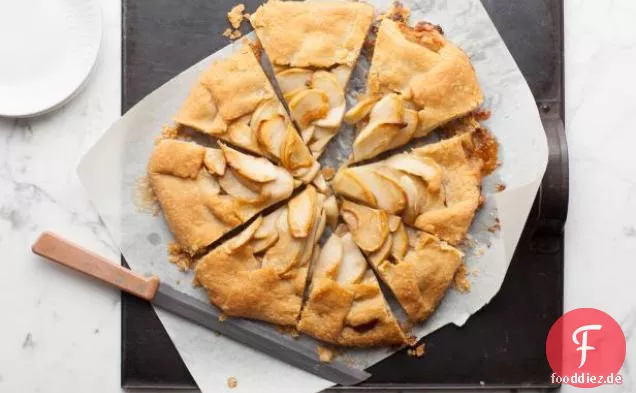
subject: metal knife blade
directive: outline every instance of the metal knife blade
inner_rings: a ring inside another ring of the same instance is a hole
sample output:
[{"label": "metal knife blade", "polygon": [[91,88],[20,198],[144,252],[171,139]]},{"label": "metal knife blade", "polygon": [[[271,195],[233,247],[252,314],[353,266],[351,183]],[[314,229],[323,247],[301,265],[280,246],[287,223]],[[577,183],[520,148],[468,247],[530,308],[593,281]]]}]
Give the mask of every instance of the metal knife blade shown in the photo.
[{"label": "metal knife blade", "polygon": [[257,321],[239,318],[230,318],[220,321],[221,312],[214,306],[182,293],[165,284],[161,283],[155,297],[150,300],[154,305],[206,328],[210,329],[234,340],[308,372],[344,386],[354,385],[367,379],[372,375],[365,371],[349,366],[338,360],[327,363],[318,360],[314,346],[280,333],[273,327]]}]

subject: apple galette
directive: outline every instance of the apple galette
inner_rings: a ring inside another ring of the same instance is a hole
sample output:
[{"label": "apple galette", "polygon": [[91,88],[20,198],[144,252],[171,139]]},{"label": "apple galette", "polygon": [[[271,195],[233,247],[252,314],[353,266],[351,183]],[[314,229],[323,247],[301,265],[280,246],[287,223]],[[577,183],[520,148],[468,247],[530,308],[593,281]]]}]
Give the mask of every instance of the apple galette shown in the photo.
[{"label": "apple galette", "polygon": [[358,131],[353,147],[353,161],[361,161],[406,144],[413,138],[425,136],[438,127],[452,120],[465,115],[477,109],[483,101],[483,96],[470,60],[464,52],[449,41],[431,24],[421,23],[413,28],[404,23],[385,18],[380,24],[371,65],[369,70],[366,93],[359,97],[358,103],[346,113],[345,121],[357,125]]},{"label": "apple galette", "polygon": [[211,302],[217,306],[228,316],[247,317],[266,321],[285,326],[295,326],[300,312],[310,262],[318,240],[324,230],[326,218],[323,208],[325,196],[309,185],[304,191],[293,198],[284,206],[264,217],[260,216],[237,236],[229,240],[202,258],[197,264],[195,270],[197,280],[208,292]]},{"label": "apple galette", "polygon": [[260,7],[251,17],[251,22],[268,58],[272,64],[276,79],[294,120],[299,126],[303,139],[315,156],[319,156],[324,150],[327,144],[338,132],[345,112],[345,88],[374,17],[373,7],[367,4],[354,2],[333,0],[319,1],[270,1]]},{"label": "apple galette", "polygon": [[353,237],[345,225],[341,225],[329,238],[313,263],[311,282],[307,299],[298,324],[298,330],[326,342],[342,345],[362,347],[384,345],[398,345],[406,343],[406,337],[392,313],[382,293],[378,282],[372,270],[355,243]]},{"label": "apple galette", "polygon": [[285,109],[279,100],[251,48],[248,44],[244,45],[226,59],[215,61],[203,72],[175,117],[175,121],[179,124],[187,126],[251,152],[268,158],[278,162],[296,178],[305,183],[313,181],[317,176],[322,179],[320,172],[320,166],[312,155],[289,119]]},{"label": "apple galette", "polygon": [[462,263],[463,253],[456,248],[428,233],[407,227],[403,224],[401,218],[376,209],[346,201],[342,204],[341,215],[351,231],[353,240],[364,251],[368,261],[391,290],[410,319],[416,322],[424,320],[432,314],[449,287],[457,270]]},{"label": "apple galette", "polygon": [[385,160],[366,165],[344,168],[338,171],[332,183],[335,192],[343,197],[401,216],[407,224],[428,232],[453,245],[458,245],[464,238],[471,224],[481,199],[481,181],[483,176],[487,174],[485,170],[493,167],[492,162],[497,160],[497,144],[486,130],[474,129],[443,141],[415,149],[410,152],[395,155]]},{"label": "apple galette", "polygon": [[294,189],[294,180],[288,171],[271,163],[266,159],[245,154],[222,144],[220,149],[206,147],[193,143],[171,139],[167,139],[159,142],[152,153],[148,166],[148,176],[151,187],[161,207],[169,227],[182,249],[191,255],[197,254],[230,230],[247,221],[260,211],[291,196]]}]

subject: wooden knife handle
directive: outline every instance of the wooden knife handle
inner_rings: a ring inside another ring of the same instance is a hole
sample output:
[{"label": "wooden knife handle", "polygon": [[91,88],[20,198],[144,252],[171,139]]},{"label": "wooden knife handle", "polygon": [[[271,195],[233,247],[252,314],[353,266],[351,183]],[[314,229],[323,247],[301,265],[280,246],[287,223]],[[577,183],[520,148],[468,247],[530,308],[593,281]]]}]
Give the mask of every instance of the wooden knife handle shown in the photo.
[{"label": "wooden knife handle", "polygon": [[155,276],[148,278],[139,275],[130,270],[111,262],[99,255],[87,250],[80,246],[49,232],[43,232],[32,247],[32,251],[36,254],[83,273],[101,280],[135,296],[148,300],[154,298],[159,285],[159,279]]}]

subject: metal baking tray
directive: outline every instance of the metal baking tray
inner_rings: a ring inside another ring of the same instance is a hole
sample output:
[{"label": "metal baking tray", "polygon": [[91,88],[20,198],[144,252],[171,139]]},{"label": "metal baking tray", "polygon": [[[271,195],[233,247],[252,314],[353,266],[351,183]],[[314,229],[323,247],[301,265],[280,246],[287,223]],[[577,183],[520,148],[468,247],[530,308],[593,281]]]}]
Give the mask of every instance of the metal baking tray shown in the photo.
[{"label": "metal baking tray", "polygon": [[[567,214],[568,190],[568,163],[563,121],[563,0],[482,0],[526,78],[536,99],[548,137],[550,157],[546,174],[500,293],[462,327],[447,326],[425,338],[427,353],[417,360],[402,350],[368,369],[374,376],[361,386],[347,389],[418,391],[441,389],[495,389],[554,388],[549,379],[551,372],[545,356],[545,340],[550,327],[563,312],[563,228]],[[146,95],[191,65],[229,43],[222,33],[227,26],[226,14],[237,0],[122,0],[122,113]],[[122,294],[121,384],[126,389],[197,389],[195,383],[150,305],[136,298]],[[248,10],[254,10],[261,0],[244,1]]]}]

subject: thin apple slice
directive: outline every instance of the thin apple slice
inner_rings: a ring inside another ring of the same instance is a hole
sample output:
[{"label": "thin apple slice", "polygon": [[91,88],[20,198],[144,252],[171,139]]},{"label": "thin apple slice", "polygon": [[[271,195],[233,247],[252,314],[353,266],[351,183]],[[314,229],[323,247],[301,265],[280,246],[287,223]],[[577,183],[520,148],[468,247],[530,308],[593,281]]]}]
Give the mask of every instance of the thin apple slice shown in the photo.
[{"label": "thin apple slice", "polygon": [[308,186],[305,190],[293,198],[288,203],[288,227],[289,225],[291,235],[296,238],[306,238],[310,232],[315,218],[316,210],[317,194],[316,189],[312,186]]},{"label": "thin apple slice", "polygon": [[238,235],[228,241],[226,245],[228,250],[234,251],[242,247],[251,240],[257,230],[261,224],[263,220],[263,216],[258,216],[253,223],[252,223]]},{"label": "thin apple slice", "polygon": [[297,169],[311,167],[315,161],[309,150],[302,140],[300,136],[296,131],[293,125],[289,124],[287,130],[280,157],[282,165],[287,169],[293,172]]},{"label": "thin apple slice", "polygon": [[256,157],[241,153],[221,143],[219,143],[226,159],[228,164],[235,169],[242,175],[254,181],[262,183],[267,183],[277,178],[277,170],[276,166],[266,159],[260,157]]},{"label": "thin apple slice", "polygon": [[216,174],[221,176],[224,174],[226,167],[226,161],[222,151],[219,149],[210,148],[206,148],[204,159],[204,164],[210,173]]},{"label": "thin apple slice", "polygon": [[339,218],[338,211],[338,207],[336,199],[334,195],[331,195],[325,200],[324,205],[324,210],[326,214],[327,223],[332,229],[336,227]]},{"label": "thin apple slice", "polygon": [[369,115],[370,123],[372,122],[404,125],[404,110],[405,108],[404,101],[401,96],[395,93],[391,93],[381,98],[373,107]]},{"label": "thin apple slice", "polygon": [[404,225],[401,222],[396,231],[392,235],[392,242],[391,255],[395,261],[399,261],[403,260],[408,250],[409,246],[409,239],[407,231]]},{"label": "thin apple slice", "polygon": [[346,104],[343,102],[341,105],[333,107],[333,105],[327,114],[327,116],[314,122],[314,125],[327,128],[338,128],[342,122],[345,112],[346,108]]},{"label": "thin apple slice", "polygon": [[342,262],[344,253],[342,241],[340,237],[334,234],[332,234],[326,242],[323,247],[318,258],[313,265],[313,279],[325,277],[335,279],[338,272],[339,267]]},{"label": "thin apple slice", "polygon": [[273,236],[271,235],[275,233],[277,237],[278,235],[276,225],[279,217],[282,212],[282,209],[278,209],[264,217],[263,221],[261,225],[256,232],[254,236],[255,239],[262,239]]},{"label": "thin apple slice", "polygon": [[402,171],[419,177],[426,181],[428,188],[431,192],[436,192],[440,190],[441,186],[441,181],[442,171],[440,166],[434,161],[428,157],[421,157],[410,154],[402,154],[390,158],[386,161],[386,165]]},{"label": "thin apple slice", "polygon": [[307,144],[310,142],[313,137],[315,129],[316,128],[312,125],[306,128],[301,131],[301,136],[304,142]]},{"label": "thin apple slice", "polygon": [[233,168],[229,167],[228,170],[231,171],[235,178],[243,185],[253,191],[260,194],[262,190],[263,186],[263,183],[260,183],[252,180],[242,175],[237,171]]},{"label": "thin apple slice", "polygon": [[197,179],[197,183],[201,192],[205,196],[210,195],[214,195],[219,194],[221,189],[218,182],[216,178],[210,174],[206,169],[200,169]]},{"label": "thin apple slice", "polygon": [[317,173],[311,182],[318,190],[320,192],[324,194],[329,194],[330,190],[329,186],[326,181],[324,175],[321,170],[321,172]]},{"label": "thin apple slice", "polygon": [[417,127],[418,123],[418,119],[417,112],[409,109],[404,109],[404,115],[403,119],[405,125],[401,129],[397,136],[390,145],[389,149],[395,148],[406,144],[412,139]]},{"label": "thin apple slice", "polygon": [[391,215],[389,217],[388,223],[389,221],[389,229],[391,233],[392,233],[396,232],[401,224],[401,220],[399,216]]},{"label": "thin apple slice", "polygon": [[329,101],[329,107],[334,108],[339,107],[345,104],[344,91],[344,87],[340,85],[335,75],[328,71],[324,71],[320,70],[315,72],[312,76],[310,82],[310,86],[314,89],[322,90],[327,96]]},{"label": "thin apple slice", "polygon": [[343,258],[336,279],[337,282],[344,284],[354,284],[360,282],[368,268],[368,266],[363,254],[360,251],[353,239],[351,233],[347,233],[341,238],[343,249]]},{"label": "thin apple slice", "polygon": [[271,266],[276,270],[277,274],[281,275],[288,272],[298,263],[304,242],[291,236],[288,224],[288,210],[285,209],[278,218],[277,227],[279,237],[276,243],[265,252],[262,262],[263,267]]},{"label": "thin apple slice", "polygon": [[351,231],[353,238],[360,248],[366,252],[370,253],[379,249],[383,244],[389,234],[388,218],[386,212],[374,209],[347,201],[344,201],[341,208],[341,215]]},{"label": "thin apple slice", "polygon": [[368,259],[370,263],[374,266],[378,266],[381,262],[385,261],[390,254],[392,249],[393,241],[392,235],[389,235],[384,242],[380,248],[376,251],[368,254]]},{"label": "thin apple slice", "polygon": [[375,96],[362,99],[353,107],[348,111],[346,113],[344,117],[344,121],[350,124],[354,124],[359,122],[368,116],[373,108],[380,98],[381,97]]},{"label": "thin apple slice", "polygon": [[255,136],[255,132],[252,130],[248,124],[241,122],[237,122],[230,125],[228,130],[227,137],[233,144],[237,146],[255,153],[262,153],[262,150],[257,141]]},{"label": "thin apple slice", "polygon": [[346,65],[339,65],[330,70],[335,77],[343,91],[345,89],[348,83],[352,70],[353,69]]},{"label": "thin apple slice", "polygon": [[269,198],[278,201],[284,199],[288,197],[292,194],[295,187],[293,178],[289,172],[282,168],[276,167],[277,173],[277,180],[264,184],[260,194],[265,198]]},{"label": "thin apple slice", "polygon": [[336,132],[336,130],[328,128],[319,127],[314,125],[315,128],[313,138],[315,139],[309,144],[309,148],[315,155],[319,155],[322,153],[329,142],[334,136]]},{"label": "thin apple slice", "polygon": [[232,170],[227,170],[223,176],[218,178],[219,185],[227,194],[241,201],[249,203],[257,203],[267,199],[261,192],[256,192],[247,187],[239,181]]},{"label": "thin apple slice", "polygon": [[278,239],[278,232],[274,231],[268,237],[257,239],[254,237],[251,242],[251,246],[253,247],[253,253],[256,254],[261,253],[271,247]]},{"label": "thin apple slice", "polygon": [[281,115],[273,115],[275,116],[260,123],[256,133],[257,140],[260,145],[275,158],[280,159],[281,155],[282,146],[286,136],[287,129],[285,119],[285,117]]},{"label": "thin apple slice", "polygon": [[400,186],[393,180],[387,176],[383,176],[381,171],[377,171],[371,167],[356,167],[350,169],[365,186],[374,196],[377,202],[374,207],[385,210],[391,214],[400,214],[405,208],[407,203],[406,196]]},{"label": "thin apple slice", "polygon": [[[300,266],[305,266],[309,262],[312,257],[312,253],[315,249],[314,245],[317,245],[318,240],[322,235],[324,231],[326,223],[326,219],[324,211],[317,206],[317,212],[321,212],[318,214],[316,214],[316,218],[312,226],[312,232],[309,237],[305,238],[305,243],[303,247],[303,251],[300,258]],[[319,206],[322,202],[318,201]]]},{"label": "thin apple slice", "polygon": [[354,161],[359,161],[371,158],[388,149],[393,141],[400,132],[401,126],[397,124],[371,122],[363,128],[354,141],[353,150],[353,157]]},{"label": "thin apple slice", "polygon": [[290,68],[276,74],[276,79],[280,88],[282,93],[285,94],[291,91],[308,88],[309,81],[311,80],[313,72],[310,70],[298,68]]},{"label": "thin apple slice", "polygon": [[270,99],[262,102],[254,111],[250,119],[249,124],[253,131],[257,131],[259,128],[262,122],[270,119],[278,115],[284,116],[286,112],[281,103],[276,99]]},{"label": "thin apple slice", "polygon": [[320,165],[317,161],[313,161],[312,165],[309,167],[298,168],[292,172],[295,178],[301,180],[302,183],[307,184],[312,182],[319,175],[320,169]]},{"label": "thin apple slice", "polygon": [[363,203],[372,207],[377,207],[377,200],[374,195],[370,190],[351,168],[346,168],[338,171],[332,182],[335,192],[347,198]]},{"label": "thin apple slice", "polygon": [[311,125],[314,121],[325,117],[329,110],[329,98],[322,90],[316,89],[307,89],[294,95],[289,102],[289,106],[291,114],[295,121],[298,122],[299,126],[303,129]]}]

